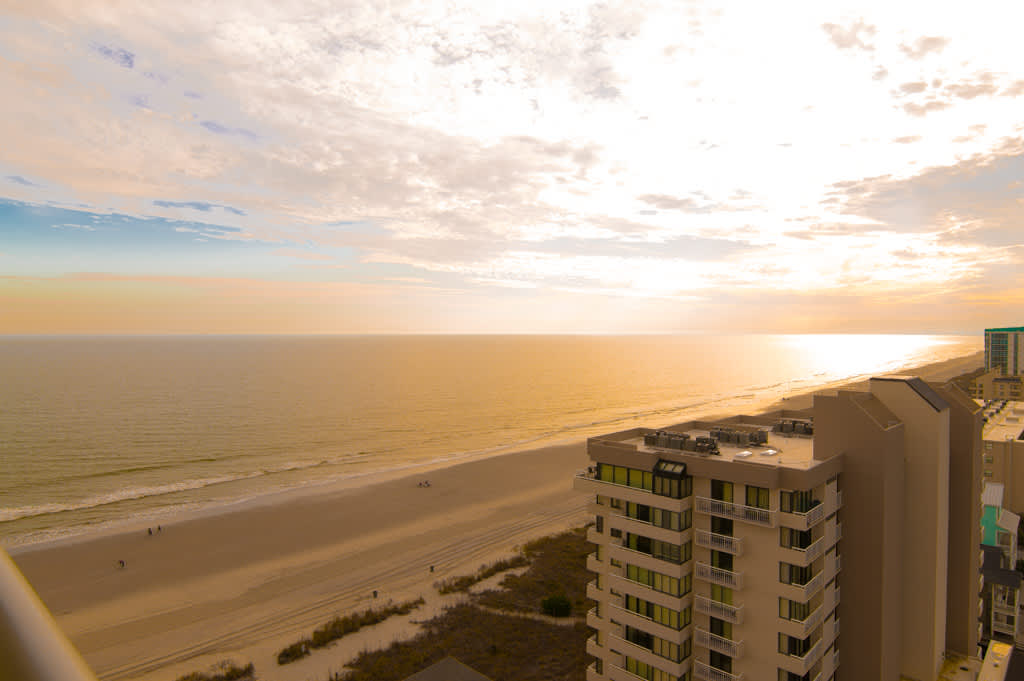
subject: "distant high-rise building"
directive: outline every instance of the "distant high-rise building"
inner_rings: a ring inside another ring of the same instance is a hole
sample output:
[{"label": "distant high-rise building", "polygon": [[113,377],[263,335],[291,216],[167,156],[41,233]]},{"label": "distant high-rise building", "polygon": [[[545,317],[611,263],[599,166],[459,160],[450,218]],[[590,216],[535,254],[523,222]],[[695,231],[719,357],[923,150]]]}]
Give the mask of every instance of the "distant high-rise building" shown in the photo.
[{"label": "distant high-rise building", "polygon": [[1024,357],[1021,357],[1021,352],[1024,348],[1024,327],[1009,327],[1005,328],[993,328],[985,330],[985,371],[999,370],[1003,376],[1016,376],[1024,373]]},{"label": "distant high-rise building", "polygon": [[576,478],[575,487],[591,494],[596,523],[587,536],[597,546],[587,563],[596,576],[587,593],[598,604],[586,617],[595,632],[586,647],[597,660],[587,669],[587,680],[724,681],[936,680],[947,651],[977,656],[980,635],[981,408],[955,385],[930,385],[915,377],[872,378],[868,392],[841,391],[815,396],[813,409],[681,424],[660,432],[639,428],[589,439],[588,452],[594,466]]}]

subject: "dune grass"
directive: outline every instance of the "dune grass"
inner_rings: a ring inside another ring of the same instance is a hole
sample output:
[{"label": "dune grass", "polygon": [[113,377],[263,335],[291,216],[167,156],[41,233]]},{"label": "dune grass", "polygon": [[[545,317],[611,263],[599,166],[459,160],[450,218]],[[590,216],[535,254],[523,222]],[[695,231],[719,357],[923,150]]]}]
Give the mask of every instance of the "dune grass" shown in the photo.
[{"label": "dune grass", "polygon": [[245,679],[254,679],[254,665],[250,662],[242,668],[230,661],[224,660],[213,667],[215,671],[207,673],[201,672],[193,672],[180,677],[175,681],[239,681]]},{"label": "dune grass", "polygon": [[337,672],[330,676],[331,681],[399,681],[451,655],[495,681],[585,681],[588,658],[585,648],[589,630],[583,623],[566,626],[485,611],[471,604],[459,604],[423,625],[425,629],[415,638],[406,642],[396,642],[384,650],[364,653],[347,665],[351,671]]},{"label": "dune grass", "polygon": [[464,592],[474,585],[490,577],[507,570],[528,565],[530,560],[525,556],[521,554],[506,559],[502,559],[489,564],[482,565],[474,574],[450,577],[434,584],[440,594],[444,595],[459,592]]},{"label": "dune grass", "polygon": [[535,613],[542,611],[542,602],[554,596],[564,596],[571,605],[571,613],[581,615],[590,607],[586,594],[586,585],[591,577],[586,568],[586,556],[594,550],[586,540],[586,528],[577,528],[557,535],[541,538],[526,545],[523,552],[531,565],[522,575],[508,575],[500,582],[500,589],[487,591],[476,596],[476,602],[484,606],[501,609]]},{"label": "dune grass", "polygon": [[394,643],[385,650],[364,653],[346,665],[350,671],[329,673],[329,681],[399,681],[451,655],[495,681],[584,681],[590,657],[586,654],[586,640],[591,630],[583,623],[559,624],[486,610],[476,605],[533,613],[541,612],[541,601],[553,595],[564,595],[577,613],[583,613],[589,605],[584,592],[590,576],[586,569],[586,557],[593,549],[585,540],[584,527],[528,543],[522,552],[530,566],[522,576],[508,575],[501,581],[502,588],[474,596],[470,602],[454,606],[425,624],[420,634],[410,641]]},{"label": "dune grass", "polygon": [[424,603],[422,598],[393,605],[389,605],[378,608],[372,608],[353,614],[337,617],[313,631],[311,637],[302,639],[286,647],[279,652],[277,659],[279,665],[288,664],[309,655],[312,649],[324,647],[335,641],[364,627],[375,625],[393,616],[407,614]]}]

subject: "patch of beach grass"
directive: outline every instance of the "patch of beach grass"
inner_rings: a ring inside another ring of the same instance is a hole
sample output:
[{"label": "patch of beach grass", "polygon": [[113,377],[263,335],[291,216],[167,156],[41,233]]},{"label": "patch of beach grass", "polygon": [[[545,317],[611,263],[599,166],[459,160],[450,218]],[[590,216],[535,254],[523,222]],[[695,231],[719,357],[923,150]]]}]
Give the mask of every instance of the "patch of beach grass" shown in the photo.
[{"label": "patch of beach grass", "polygon": [[566,626],[515,616],[504,615],[483,610],[471,604],[459,604],[423,625],[423,631],[411,641],[394,643],[384,650],[364,653],[346,665],[350,671],[334,673],[329,677],[331,681],[399,681],[451,655],[495,681],[584,681],[589,657],[586,652],[586,640],[591,631],[582,623]]},{"label": "patch of beach grass", "polygon": [[324,647],[343,637],[356,632],[365,627],[377,624],[393,616],[407,614],[424,603],[422,597],[415,600],[377,608],[372,608],[356,613],[335,618],[313,631],[311,637],[302,639],[286,647],[279,652],[277,659],[279,665],[288,664],[309,655],[312,649]]},{"label": "patch of beach grass", "polygon": [[[557,535],[542,538],[529,543],[524,547],[523,554],[529,561],[529,567],[522,575],[508,575],[500,582],[500,589],[487,591],[477,595],[474,601],[484,606],[499,609],[533,613],[542,612],[542,602],[553,597],[563,597],[571,604],[571,613],[582,614],[590,607],[586,594],[586,584],[592,578],[586,567],[586,556],[594,550],[586,540],[586,528],[576,528]],[[559,605],[559,614],[565,609]]]},{"label": "patch of beach grass", "polygon": [[499,560],[492,563],[483,565],[472,575],[455,576],[436,582],[435,586],[440,594],[445,595],[453,593],[468,591],[472,586],[484,580],[501,572],[528,565],[530,561],[526,556],[521,554],[508,558]]},{"label": "patch of beach grass", "polygon": [[213,667],[214,671],[208,673],[200,672],[193,672],[180,677],[175,681],[239,681],[245,679],[254,679],[254,666],[251,662],[241,668],[229,660],[224,660]]}]

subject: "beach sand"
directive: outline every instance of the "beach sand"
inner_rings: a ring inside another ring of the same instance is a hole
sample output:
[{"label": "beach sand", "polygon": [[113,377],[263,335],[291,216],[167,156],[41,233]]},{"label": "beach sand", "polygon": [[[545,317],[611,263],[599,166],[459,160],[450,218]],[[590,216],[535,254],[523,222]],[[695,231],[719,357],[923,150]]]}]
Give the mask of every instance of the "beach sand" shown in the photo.
[{"label": "beach sand", "polygon": [[[509,553],[528,540],[587,522],[586,496],[572,491],[572,475],[588,464],[584,441],[491,457],[353,488],[318,488],[303,495],[288,494],[201,517],[177,520],[150,536],[144,528],[85,540],[19,549],[14,558],[73,643],[101,679],[138,679],[168,681],[226,658],[255,663],[258,677],[281,681],[323,679],[362,647],[382,645],[415,629],[409,620],[424,619],[444,604],[431,587],[436,580],[467,572]],[[334,616],[390,600],[398,601],[425,596],[428,608],[295,664],[278,667],[275,653]],[[976,354],[908,371],[927,380],[942,381],[978,367],[982,359]],[[811,406],[811,394],[821,388],[761,408],[799,409]],[[430,488],[416,484],[429,477]]]}]

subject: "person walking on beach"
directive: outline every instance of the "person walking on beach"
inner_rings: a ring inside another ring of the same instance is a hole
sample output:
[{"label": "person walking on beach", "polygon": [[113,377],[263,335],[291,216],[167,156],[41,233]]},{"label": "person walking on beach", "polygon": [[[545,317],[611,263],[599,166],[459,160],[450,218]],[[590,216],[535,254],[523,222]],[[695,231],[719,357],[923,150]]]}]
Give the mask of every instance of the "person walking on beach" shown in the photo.
[{"label": "person walking on beach", "polygon": [[118,560],[118,565],[119,569],[124,569],[126,566],[126,562],[123,560]]}]

